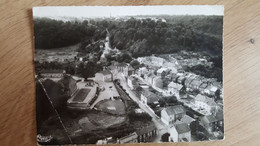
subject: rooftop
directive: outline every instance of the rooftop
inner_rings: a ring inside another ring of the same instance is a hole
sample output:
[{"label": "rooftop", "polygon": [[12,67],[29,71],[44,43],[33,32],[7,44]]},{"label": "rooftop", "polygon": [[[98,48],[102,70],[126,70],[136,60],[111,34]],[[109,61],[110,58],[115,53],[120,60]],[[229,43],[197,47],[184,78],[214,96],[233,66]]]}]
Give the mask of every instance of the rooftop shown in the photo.
[{"label": "rooftop", "polygon": [[152,92],[148,90],[143,90],[142,95],[143,93],[143,97],[144,95],[147,99],[147,102],[150,103],[152,103],[158,101],[159,99],[156,94],[155,94]]},{"label": "rooftop", "polygon": [[207,115],[209,116],[204,116],[202,119],[202,123],[206,124],[218,121],[215,119],[217,118],[215,118],[211,115]]},{"label": "rooftop", "polygon": [[199,94],[195,97],[196,102],[197,101],[200,101],[208,104],[209,105],[215,105],[216,104],[213,99],[210,98],[206,96]]},{"label": "rooftop", "polygon": [[207,88],[208,84],[209,83],[203,82],[200,86],[200,88],[204,88],[203,89]]},{"label": "rooftop", "polygon": [[191,81],[193,82],[189,83],[194,86],[198,86],[201,85],[202,81],[201,83],[201,80],[195,79]]},{"label": "rooftop", "polygon": [[176,129],[178,133],[178,134],[187,133],[185,132],[190,132],[190,129],[188,125],[189,124],[183,123],[182,124],[178,124],[176,125]]},{"label": "rooftop", "polygon": [[170,106],[166,108],[166,113],[167,111],[168,115],[172,115],[176,114],[183,113],[185,112],[184,108],[180,105],[176,105],[174,106]]},{"label": "rooftop", "polygon": [[189,124],[193,121],[194,121],[196,120],[191,117],[187,115],[184,115],[181,120],[183,122],[187,124]]},{"label": "rooftop", "polygon": [[170,82],[168,86],[168,88],[174,88],[178,90],[179,90],[184,86],[182,85],[174,82]]},{"label": "rooftop", "polygon": [[161,68],[157,70],[157,73],[162,73],[162,72],[167,70],[167,68]]},{"label": "rooftop", "polygon": [[64,70],[58,70],[54,69],[56,70],[42,70],[38,73],[64,73],[66,71]]},{"label": "rooftop", "polygon": [[137,138],[138,136],[136,132],[135,132],[133,133],[132,133],[119,139],[120,143],[127,143],[132,140]]},{"label": "rooftop", "polygon": [[141,128],[136,131],[136,132],[139,136],[147,133],[152,131],[156,129],[155,125],[151,124],[153,125],[146,126]]},{"label": "rooftop", "polygon": [[217,112],[215,117],[217,121],[223,120],[223,110],[218,110],[218,112]]}]

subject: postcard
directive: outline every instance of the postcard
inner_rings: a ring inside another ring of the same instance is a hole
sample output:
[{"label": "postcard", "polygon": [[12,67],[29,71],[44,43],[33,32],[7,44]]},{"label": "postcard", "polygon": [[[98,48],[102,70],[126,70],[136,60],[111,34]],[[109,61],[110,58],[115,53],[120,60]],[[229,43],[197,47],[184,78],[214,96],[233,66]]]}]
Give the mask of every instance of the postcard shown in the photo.
[{"label": "postcard", "polygon": [[35,53],[34,59],[36,88],[37,140],[40,145],[87,144],[98,144],[151,143],[204,141],[224,139],[223,100],[223,25],[224,7],[219,5],[162,5],[158,6],[67,6],[33,7],[33,14]]}]

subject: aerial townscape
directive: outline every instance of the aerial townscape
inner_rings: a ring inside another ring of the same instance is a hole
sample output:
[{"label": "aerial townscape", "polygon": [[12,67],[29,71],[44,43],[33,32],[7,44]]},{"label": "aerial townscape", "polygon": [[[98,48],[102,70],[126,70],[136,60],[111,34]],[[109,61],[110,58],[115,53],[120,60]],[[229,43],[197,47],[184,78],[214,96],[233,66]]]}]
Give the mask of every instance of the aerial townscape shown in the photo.
[{"label": "aerial townscape", "polygon": [[[159,17],[147,16],[134,17],[75,20],[68,21],[63,18],[58,19],[44,18],[34,18],[35,36],[35,68],[37,111],[37,139],[40,144],[113,144],[159,142],[185,142],[224,139],[223,100],[222,59],[222,17],[216,16],[163,16]],[[55,27],[52,33],[43,33]]]}]

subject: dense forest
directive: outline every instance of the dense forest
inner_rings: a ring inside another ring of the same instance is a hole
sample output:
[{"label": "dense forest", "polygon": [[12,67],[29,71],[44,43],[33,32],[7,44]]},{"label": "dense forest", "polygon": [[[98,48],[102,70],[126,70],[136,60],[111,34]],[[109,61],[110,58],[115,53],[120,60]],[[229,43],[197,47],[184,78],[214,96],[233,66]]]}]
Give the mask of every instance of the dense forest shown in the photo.
[{"label": "dense forest", "polygon": [[222,54],[222,29],[223,21],[222,16],[164,16],[150,17],[146,17],[126,18],[117,19],[113,18],[103,19],[90,19],[82,21],[68,21],[54,20],[46,18],[38,18],[34,19],[35,43],[35,48],[55,48],[74,44],[82,42],[81,48],[84,48],[93,42],[104,39],[107,33],[106,28],[110,34],[110,43],[112,48],[116,48],[120,50],[125,50],[131,53],[133,57],[135,57],[153,54],[174,53],[184,49],[192,51],[200,50],[208,52],[211,54],[216,55]]},{"label": "dense forest", "polygon": [[41,48],[48,49],[62,47],[67,46],[86,41],[86,40],[95,39],[93,40],[103,39],[106,35],[106,31],[103,29],[101,30],[102,27],[98,27],[94,25],[89,24],[89,21],[85,20],[86,21],[66,21],[66,22],[59,20],[55,20],[47,18],[36,18],[35,17],[34,22],[35,47],[36,49]]},{"label": "dense forest", "polygon": [[110,42],[112,46],[120,50],[128,50],[132,55],[134,57],[144,56],[154,54],[174,53],[181,50],[196,51],[198,50],[205,51],[211,54],[222,54],[222,17],[214,16],[180,16],[168,17],[164,18],[162,15],[161,19],[150,18],[142,19],[138,19],[132,18],[125,21],[115,22],[111,22],[113,27],[110,28]]}]

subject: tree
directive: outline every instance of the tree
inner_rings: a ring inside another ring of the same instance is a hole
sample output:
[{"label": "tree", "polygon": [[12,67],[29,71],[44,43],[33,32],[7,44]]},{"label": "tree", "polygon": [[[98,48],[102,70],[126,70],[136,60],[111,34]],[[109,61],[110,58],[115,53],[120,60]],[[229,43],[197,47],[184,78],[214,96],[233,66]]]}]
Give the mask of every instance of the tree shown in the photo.
[{"label": "tree", "polygon": [[131,122],[131,120],[134,121],[143,121],[147,122],[148,121],[152,121],[152,118],[149,114],[145,113],[135,113],[135,111],[131,111],[128,115]]},{"label": "tree", "polygon": [[168,133],[164,133],[161,137],[161,141],[164,142],[169,142],[169,140],[170,134]]},{"label": "tree", "polygon": [[127,63],[131,62],[132,58],[127,52],[123,52],[121,55],[117,56],[117,61],[119,62],[123,62]]},{"label": "tree", "polygon": [[60,81],[57,83],[49,79],[46,79],[43,83],[43,85],[46,91],[46,95],[52,102],[55,108],[62,110],[63,109],[66,107],[66,103],[68,98],[68,96],[66,92],[66,89],[64,88],[67,88],[62,81]]},{"label": "tree", "polygon": [[132,60],[130,63],[130,64],[135,70],[139,68],[140,67],[140,63],[136,60]]}]

